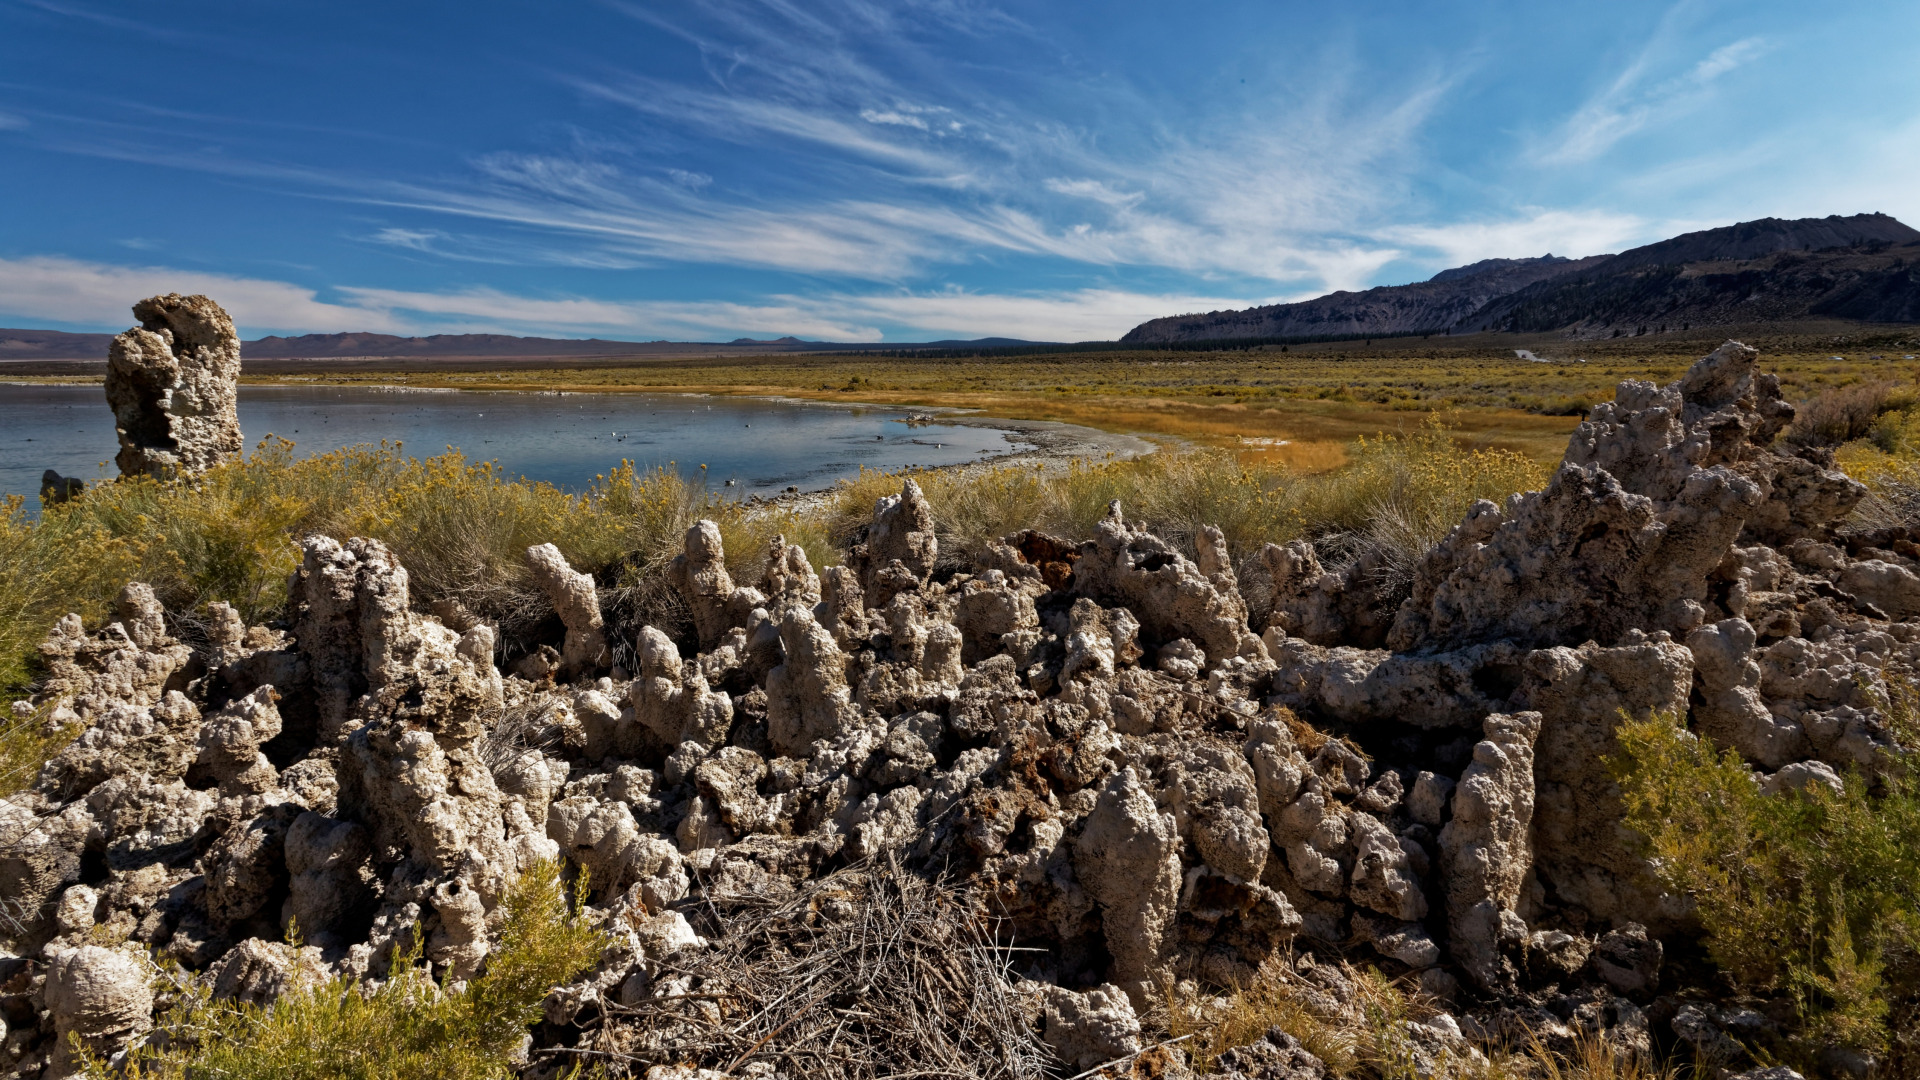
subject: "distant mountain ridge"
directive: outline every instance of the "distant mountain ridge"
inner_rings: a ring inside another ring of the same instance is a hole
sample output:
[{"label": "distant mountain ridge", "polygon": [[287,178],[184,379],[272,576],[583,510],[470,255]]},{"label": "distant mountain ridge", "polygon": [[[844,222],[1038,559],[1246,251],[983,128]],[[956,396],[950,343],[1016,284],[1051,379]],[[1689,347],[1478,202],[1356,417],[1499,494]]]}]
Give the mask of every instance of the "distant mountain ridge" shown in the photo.
[{"label": "distant mountain ridge", "polygon": [[1825,317],[1875,322],[1920,322],[1920,233],[1884,213],[1788,220],[1769,218],[1685,234],[1616,254],[1582,258],[1492,259],[1440,272],[1426,282],[1331,294],[1303,302],[1162,318],[1140,324],[1120,341],[1140,345],[1212,340],[1504,330],[1598,336],[1660,324],[1704,325]]},{"label": "distant mountain ridge", "polygon": [[114,335],[99,333],[70,333],[61,331],[0,328],[0,360],[105,358],[108,346]]},{"label": "distant mountain ridge", "polygon": [[[996,348],[1054,344],[1007,338],[989,338],[911,343],[888,342],[844,343],[809,341],[790,336],[769,340],[741,338],[728,342],[625,341],[600,339],[561,339],[492,334],[466,334],[411,337],[365,332],[271,336],[241,343],[243,360],[386,358],[427,359],[501,359],[524,358],[685,356],[690,350],[707,350],[727,354],[894,350],[924,348]],[[105,360],[113,334],[0,328],[0,360]]]}]

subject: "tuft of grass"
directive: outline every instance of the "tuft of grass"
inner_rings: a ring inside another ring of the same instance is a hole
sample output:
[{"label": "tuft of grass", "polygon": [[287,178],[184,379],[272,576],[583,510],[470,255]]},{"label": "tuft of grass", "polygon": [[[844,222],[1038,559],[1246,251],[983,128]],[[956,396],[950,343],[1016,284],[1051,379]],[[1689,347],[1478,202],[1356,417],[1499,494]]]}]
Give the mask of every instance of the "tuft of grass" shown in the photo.
[{"label": "tuft of grass", "polygon": [[545,994],[595,963],[606,946],[606,936],[579,916],[584,884],[577,891],[571,912],[557,863],[541,862],[515,880],[502,898],[503,924],[483,973],[463,988],[434,978],[420,963],[420,943],[408,953],[397,952],[391,978],[373,988],[344,978],[287,993],[270,1005],[251,1006],[213,1000],[206,985],[182,980],[175,1003],[162,1015],[155,1038],[131,1054],[124,1073],[117,1074],[96,1056],[83,1057],[87,1080],[202,1080],[492,1080],[513,1076],[529,1028],[537,1021]]},{"label": "tuft of grass", "polygon": [[1909,406],[1884,412],[1865,436],[1840,446],[1835,452],[1835,461],[1847,474],[1867,485],[1870,494],[1855,511],[1853,523],[1865,528],[1910,528],[1920,523],[1920,410]]},{"label": "tuft of grass", "polygon": [[1184,1045],[1196,1076],[1211,1072],[1216,1060],[1228,1050],[1258,1041],[1274,1026],[1283,1029],[1324,1062],[1334,1076],[1350,1076],[1360,1060],[1361,1039],[1351,1025],[1304,993],[1287,975],[1264,977],[1248,987],[1237,987],[1217,996],[1185,994],[1170,984],[1166,989],[1168,1026],[1171,1037],[1188,1039]]},{"label": "tuft of grass", "polygon": [[1668,716],[1623,722],[1617,730],[1618,749],[1611,766],[1622,788],[1627,824],[1644,836],[1664,884],[1694,899],[1712,957],[1743,989],[1791,994],[1810,1038],[1884,1053],[1889,1046],[1889,1011],[1920,993],[1913,957],[1920,942],[1920,784],[1906,761],[1892,762],[1873,783],[1851,771],[1839,793],[1817,783],[1802,790],[1765,796],[1737,752],[1719,752]]},{"label": "tuft of grass", "polygon": [[1494,1063],[1484,1076],[1474,1080],[1503,1080],[1508,1076],[1525,1076],[1541,1080],[1678,1080],[1683,1075],[1697,1075],[1700,1070],[1684,1070],[1672,1064],[1653,1061],[1639,1054],[1622,1053],[1595,1034],[1580,1030],[1573,1036],[1571,1053],[1563,1055],[1552,1052],[1537,1038],[1530,1039],[1518,1061]]},{"label": "tuft of grass", "polygon": [[[1169,1036],[1182,1039],[1195,1075],[1208,1074],[1225,1051],[1260,1040],[1270,1028],[1281,1027],[1326,1064],[1330,1076],[1345,1080],[1410,1080],[1429,1075],[1446,1080],[1679,1080],[1686,1070],[1641,1055],[1622,1051],[1594,1032],[1575,1031],[1569,1047],[1557,1052],[1536,1035],[1525,1036],[1518,1047],[1484,1047],[1485,1054],[1422,1064],[1407,1036],[1407,1026],[1434,1014],[1432,1005],[1374,969],[1343,965],[1341,970],[1354,992],[1344,1007],[1325,994],[1308,989],[1285,972],[1269,974],[1251,986],[1212,996],[1167,986],[1165,1006]],[[1423,1072],[1427,1065],[1437,1065],[1437,1071]]]}]

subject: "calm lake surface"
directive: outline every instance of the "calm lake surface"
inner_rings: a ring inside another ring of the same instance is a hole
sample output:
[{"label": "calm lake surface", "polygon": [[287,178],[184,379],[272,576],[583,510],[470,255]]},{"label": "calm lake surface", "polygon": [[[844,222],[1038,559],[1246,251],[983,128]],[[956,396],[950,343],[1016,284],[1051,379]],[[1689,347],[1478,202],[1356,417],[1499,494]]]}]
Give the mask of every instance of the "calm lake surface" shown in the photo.
[{"label": "calm lake surface", "polygon": [[[269,433],[293,440],[302,457],[357,444],[399,440],[409,454],[425,457],[456,447],[473,460],[495,460],[504,471],[578,492],[625,458],[642,466],[669,465],[696,479],[704,462],[710,486],[739,494],[780,492],[790,485],[809,491],[868,468],[951,465],[1028,448],[1018,431],[946,421],[909,426],[904,419],[912,410],[696,395],[503,393],[242,385],[237,408],[248,451]],[[28,512],[37,513],[41,474],[48,468],[90,481],[118,475],[111,461],[118,450],[112,419],[100,385],[44,386],[0,383],[0,493],[27,495]]]}]

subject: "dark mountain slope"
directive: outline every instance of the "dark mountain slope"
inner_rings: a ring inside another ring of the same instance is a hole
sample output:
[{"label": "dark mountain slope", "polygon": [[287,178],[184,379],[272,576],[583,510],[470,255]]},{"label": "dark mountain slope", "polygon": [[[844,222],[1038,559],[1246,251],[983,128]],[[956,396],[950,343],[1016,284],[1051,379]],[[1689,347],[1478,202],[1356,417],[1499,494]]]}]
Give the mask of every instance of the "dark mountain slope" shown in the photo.
[{"label": "dark mountain slope", "polygon": [[1711,325],[1824,317],[1876,322],[1920,321],[1920,233],[1886,214],[1789,220],[1770,218],[1686,234],[1614,255],[1574,260],[1554,258],[1485,261],[1440,272],[1427,282],[1332,294],[1304,302],[1158,319],[1141,324],[1122,339],[1126,343],[1148,344],[1192,341],[1479,330],[1566,331],[1582,337],[1668,324]]},{"label": "dark mountain slope", "polygon": [[1530,285],[1495,300],[1455,327],[1456,331],[1501,330],[1532,332],[1563,330],[1580,337],[1601,336],[1657,325],[1718,325],[1824,316],[1872,322],[1920,322],[1920,233],[1884,214],[1789,221],[1770,219],[1688,234],[1621,254],[1580,271]]},{"label": "dark mountain slope", "polygon": [[1383,286],[1356,293],[1343,291],[1303,302],[1155,319],[1137,326],[1120,340],[1128,345],[1217,339],[1306,337],[1322,335],[1401,333],[1444,328],[1465,319],[1491,301],[1538,281],[1549,280],[1594,264],[1606,256],[1575,260],[1548,255],[1529,259],[1493,259],[1441,272],[1428,281],[1398,286]]},{"label": "dark mountain slope", "polygon": [[1920,243],[1920,233],[1884,213],[1795,220],[1768,218],[1686,234],[1620,253],[1604,264],[1606,273],[1647,265],[1682,265],[1701,262],[1751,260],[1784,252],[1821,251],[1849,247]]}]

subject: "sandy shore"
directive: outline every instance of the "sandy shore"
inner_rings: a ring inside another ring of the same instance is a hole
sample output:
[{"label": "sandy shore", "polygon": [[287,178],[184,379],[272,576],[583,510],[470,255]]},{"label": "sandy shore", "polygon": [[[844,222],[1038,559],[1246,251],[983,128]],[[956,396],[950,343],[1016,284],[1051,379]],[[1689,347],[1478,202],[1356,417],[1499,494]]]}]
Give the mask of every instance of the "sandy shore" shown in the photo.
[{"label": "sandy shore", "polygon": [[[903,411],[906,416],[931,416],[946,424],[985,427],[1003,431],[1010,444],[1009,451],[965,463],[927,468],[923,471],[951,472],[964,476],[997,468],[1026,466],[1051,471],[1063,471],[1074,461],[1122,460],[1151,454],[1175,439],[1150,440],[1142,437],[1052,421],[1009,420],[953,409],[927,408]],[[750,511],[803,513],[824,509],[838,496],[837,484],[815,489],[768,496],[752,495],[743,501]],[[884,410],[885,406],[849,405]]]}]

